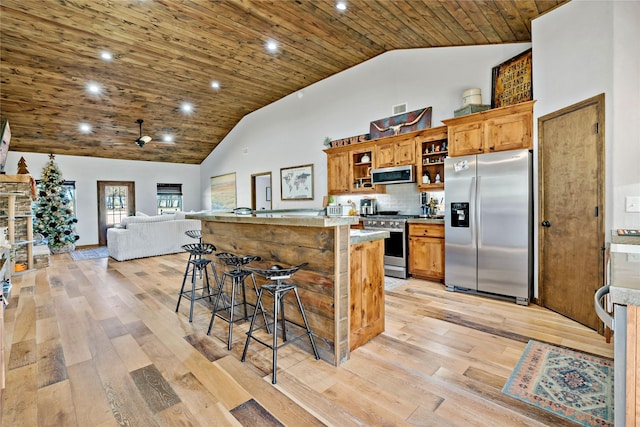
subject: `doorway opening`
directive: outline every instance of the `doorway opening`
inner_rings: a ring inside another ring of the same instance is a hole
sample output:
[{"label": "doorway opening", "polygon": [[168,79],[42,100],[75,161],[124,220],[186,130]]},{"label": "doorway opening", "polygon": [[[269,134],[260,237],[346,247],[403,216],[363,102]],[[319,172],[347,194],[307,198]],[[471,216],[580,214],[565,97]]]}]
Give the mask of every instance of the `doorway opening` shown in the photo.
[{"label": "doorway opening", "polygon": [[130,181],[98,181],[98,206],[99,246],[107,246],[107,229],[119,224],[124,217],[135,215],[135,183]]},{"label": "doorway opening", "polygon": [[251,198],[251,206],[253,210],[272,210],[272,189],[271,172],[263,172],[265,173],[251,174],[251,189],[252,193]]}]

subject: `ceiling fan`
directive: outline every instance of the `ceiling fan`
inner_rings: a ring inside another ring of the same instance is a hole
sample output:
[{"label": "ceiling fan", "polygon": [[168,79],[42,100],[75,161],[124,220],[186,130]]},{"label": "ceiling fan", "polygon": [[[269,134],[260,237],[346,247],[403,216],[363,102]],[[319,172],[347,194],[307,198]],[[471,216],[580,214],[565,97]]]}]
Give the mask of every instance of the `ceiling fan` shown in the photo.
[{"label": "ceiling fan", "polygon": [[137,146],[142,147],[153,139],[149,136],[145,135],[146,136],[142,136],[142,123],[145,122],[141,119],[137,119],[136,121],[139,125],[140,129],[140,133],[139,138],[138,138],[134,141]]}]

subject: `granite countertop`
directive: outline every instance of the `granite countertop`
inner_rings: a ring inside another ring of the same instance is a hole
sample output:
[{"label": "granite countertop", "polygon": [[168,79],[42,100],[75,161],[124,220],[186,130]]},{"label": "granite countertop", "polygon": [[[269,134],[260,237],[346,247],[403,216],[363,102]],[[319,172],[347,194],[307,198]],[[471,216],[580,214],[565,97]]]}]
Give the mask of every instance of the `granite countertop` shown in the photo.
[{"label": "granite countertop", "polygon": [[610,297],[612,302],[616,304],[640,306],[640,237],[634,236],[617,236],[614,230],[610,247]]},{"label": "granite countertop", "polygon": [[370,230],[350,229],[350,244],[354,244],[363,243],[369,241],[373,241],[383,239],[390,237],[390,233],[388,231]]},{"label": "granite countertop", "polygon": [[295,226],[322,227],[328,227],[358,224],[358,218],[354,216],[350,217],[336,217],[322,216],[313,211],[296,211],[287,210],[283,211],[261,211],[246,215],[236,214],[229,212],[211,212],[189,213],[185,214],[187,219],[196,219],[209,221],[259,224],[272,225]]}]

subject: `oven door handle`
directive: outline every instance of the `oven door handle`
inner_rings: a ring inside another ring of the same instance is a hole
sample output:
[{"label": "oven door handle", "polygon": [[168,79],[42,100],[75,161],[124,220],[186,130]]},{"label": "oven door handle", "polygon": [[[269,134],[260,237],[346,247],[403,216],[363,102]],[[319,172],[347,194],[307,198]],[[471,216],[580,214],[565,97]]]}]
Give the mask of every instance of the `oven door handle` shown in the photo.
[{"label": "oven door handle", "polygon": [[402,229],[382,228],[378,227],[372,228],[367,228],[365,225],[364,229],[370,231],[384,231],[393,232],[404,233],[404,230]]}]

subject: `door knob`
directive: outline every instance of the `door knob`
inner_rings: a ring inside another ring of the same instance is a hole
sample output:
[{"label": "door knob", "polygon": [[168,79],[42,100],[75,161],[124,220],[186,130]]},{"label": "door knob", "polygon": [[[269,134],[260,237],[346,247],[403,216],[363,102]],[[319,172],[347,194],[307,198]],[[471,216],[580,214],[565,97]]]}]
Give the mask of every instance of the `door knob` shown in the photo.
[{"label": "door knob", "polygon": [[550,227],[551,225],[551,223],[547,220],[544,221],[540,224],[544,227]]}]

